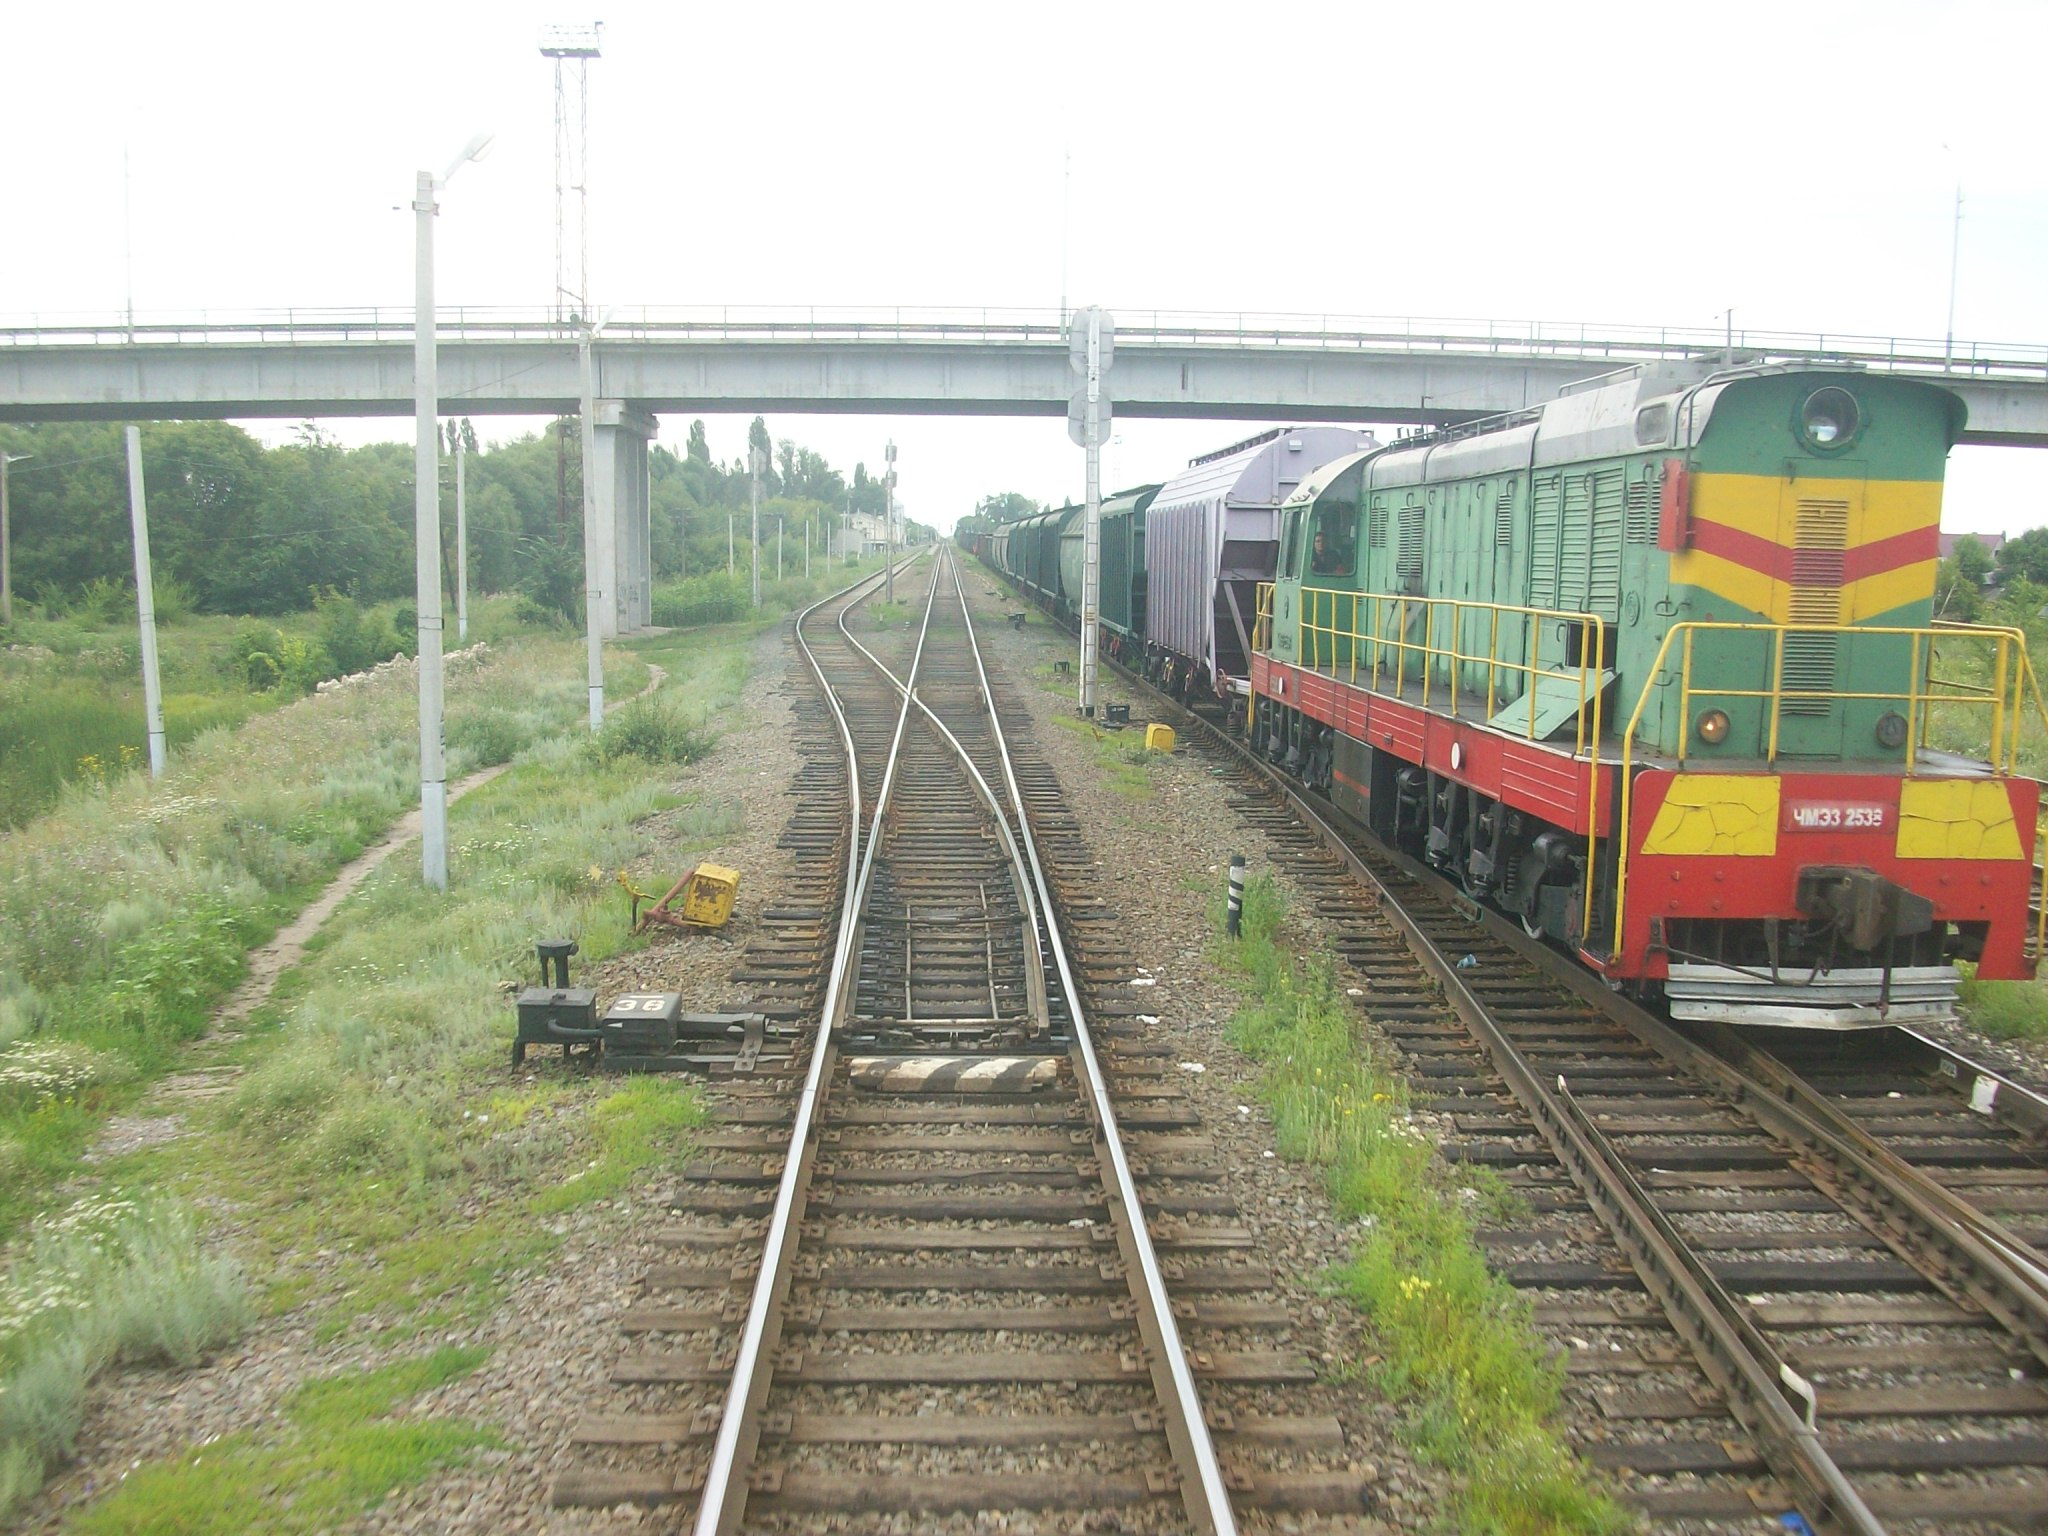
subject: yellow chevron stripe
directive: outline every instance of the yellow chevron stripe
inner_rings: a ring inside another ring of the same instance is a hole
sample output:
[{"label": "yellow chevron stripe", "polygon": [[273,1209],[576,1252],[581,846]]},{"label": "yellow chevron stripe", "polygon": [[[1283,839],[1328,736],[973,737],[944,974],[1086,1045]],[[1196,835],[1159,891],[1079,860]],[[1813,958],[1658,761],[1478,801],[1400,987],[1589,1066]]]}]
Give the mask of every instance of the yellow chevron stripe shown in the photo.
[{"label": "yellow chevron stripe", "polygon": [[[1692,586],[1722,598],[1749,613],[1764,616],[1787,606],[1782,592],[1774,597],[1775,582],[1766,574],[1730,561],[1714,554],[1698,551],[1682,551],[1672,555],[1670,581],[1675,586]],[[1717,618],[1730,619],[1738,615],[1716,615]]]},{"label": "yellow chevron stripe", "polygon": [[1905,605],[1930,602],[1934,593],[1938,561],[1928,560],[1869,576],[1848,585],[1844,593],[1844,616],[1848,621],[1868,623]]},{"label": "yellow chevron stripe", "polygon": [[1697,474],[1691,480],[1692,516],[1789,547],[1792,535],[1788,514],[1801,496],[1847,500],[1850,504],[1850,543],[1853,547],[1939,524],[1943,483],[1939,481],[1866,481],[1815,479],[1788,481],[1782,477],[1727,474]]},{"label": "yellow chevron stripe", "polygon": [[[1757,571],[1703,551],[1685,551],[1672,556],[1671,584],[1693,586],[1775,623],[1791,623],[1791,588]],[[1867,623],[1909,605],[1928,602],[1933,594],[1938,563],[1923,561],[1863,578],[1844,587],[1843,622]],[[1740,616],[1720,614],[1721,620]]]}]

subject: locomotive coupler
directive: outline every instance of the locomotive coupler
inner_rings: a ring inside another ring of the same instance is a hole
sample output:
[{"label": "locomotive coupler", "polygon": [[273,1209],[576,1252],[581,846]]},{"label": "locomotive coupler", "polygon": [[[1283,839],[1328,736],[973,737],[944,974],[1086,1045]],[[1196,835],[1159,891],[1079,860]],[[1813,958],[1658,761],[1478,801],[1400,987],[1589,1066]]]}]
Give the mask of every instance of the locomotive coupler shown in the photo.
[{"label": "locomotive coupler", "polygon": [[1847,866],[1812,866],[1799,870],[1794,898],[1799,911],[1813,923],[1830,925],[1851,950],[1870,952],[1894,939],[1928,932],[1933,924],[1933,902],[1867,868]]}]

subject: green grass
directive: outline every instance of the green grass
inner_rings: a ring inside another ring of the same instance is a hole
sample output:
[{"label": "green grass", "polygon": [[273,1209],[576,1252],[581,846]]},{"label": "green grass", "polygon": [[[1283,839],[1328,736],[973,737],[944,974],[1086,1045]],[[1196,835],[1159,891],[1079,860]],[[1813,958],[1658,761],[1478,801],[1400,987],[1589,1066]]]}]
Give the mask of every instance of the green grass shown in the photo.
[{"label": "green grass", "polygon": [[594,1104],[589,1117],[595,1133],[597,1156],[553,1187],[538,1192],[532,1199],[533,1209],[546,1215],[617,1194],[645,1170],[673,1158],[693,1143],[687,1132],[701,1126],[707,1119],[702,1097],[695,1087],[654,1076],[634,1079]]},{"label": "green grass", "polygon": [[[97,784],[146,765],[147,732],[140,683],[60,675],[44,681],[16,677],[0,682],[0,712],[8,726],[0,735],[0,827],[18,826],[56,805],[67,783]],[[214,695],[179,693],[164,698],[166,740],[173,751],[212,729],[232,729],[273,703],[263,697],[237,692]]]},{"label": "green grass", "polygon": [[[55,807],[68,787],[93,789],[146,768],[146,732],[133,599],[122,591],[118,604],[85,603],[59,619],[22,611],[0,651],[0,787],[0,828],[20,826]],[[231,730],[310,691],[314,678],[371,665],[409,642],[400,603],[359,610],[345,599],[323,598],[320,610],[253,620],[227,615],[159,616],[159,662],[168,743],[173,753],[213,730]],[[504,644],[534,630],[518,618],[516,599],[484,596],[471,604],[471,640]],[[252,644],[267,653],[304,653],[306,674],[284,687],[263,687],[278,676],[273,664],[252,665],[247,655]]]},{"label": "green grass", "polygon": [[330,1531],[377,1506],[393,1492],[465,1460],[476,1450],[504,1443],[495,1432],[467,1420],[393,1415],[406,1401],[472,1372],[488,1355],[483,1349],[443,1348],[423,1357],[365,1372],[323,1378],[298,1387],[285,1405],[285,1425],[276,1430],[245,1430],[136,1472],[70,1524],[81,1536],[122,1536],[174,1532],[184,1536],[238,1536],[251,1531],[286,1533]]},{"label": "green grass", "polygon": [[[428,893],[403,853],[382,867],[337,911],[267,1007],[236,1038],[185,1043],[241,963],[241,945],[411,800],[412,690],[387,686],[320,697],[251,721],[239,740],[193,751],[168,786],[129,782],[69,795],[59,813],[0,838],[0,909],[78,940],[62,964],[0,932],[0,1038],[26,1038],[29,1048],[0,1046],[0,1207],[18,1227],[64,1191],[136,1190],[168,1209],[235,1211],[236,1263],[212,1253],[188,1225],[192,1255],[248,1278],[243,1310],[292,1316],[320,1346],[343,1340],[389,1351],[484,1321],[602,1205],[687,1157],[704,1111],[696,1089],[674,1080],[603,1078],[549,1059],[510,1071],[511,1012],[501,984],[531,974],[533,937],[563,931],[580,940],[579,970],[635,941],[612,870],[735,830],[731,798],[675,791],[675,768],[629,752],[604,761],[582,728],[581,645],[549,637],[507,646],[488,667],[451,677],[451,711],[512,720],[520,744],[508,772],[451,808],[451,890]],[[378,1415],[433,1381],[374,1371],[363,1388],[300,1395],[281,1426],[258,1426],[137,1471],[85,1515],[84,1530],[326,1530],[492,1439],[487,1427]],[[732,710],[761,651],[766,619],[705,631],[608,658],[614,697],[637,690],[659,656],[685,718],[719,720]],[[170,1066],[241,1069],[225,1098],[177,1103],[189,1134],[85,1168],[77,1159],[112,1111],[132,1104]],[[23,1494],[68,1444],[66,1407],[100,1358],[64,1356],[0,1404],[39,1405],[35,1459],[0,1453],[0,1478]],[[94,1329],[137,1314],[109,1292],[83,1309]]]},{"label": "green grass", "polygon": [[[133,774],[71,787],[56,811],[0,836],[0,1238],[47,1205],[53,1181],[65,1177],[98,1122],[143,1091],[206,1026],[217,1003],[241,977],[249,949],[263,941],[416,798],[416,702],[410,678],[401,673],[375,685],[305,700],[252,718],[238,732],[213,731],[172,756],[170,772],[159,784]],[[579,643],[565,637],[515,640],[449,677],[451,777],[549,742],[558,757],[584,711]],[[9,1088],[11,1051],[28,1040],[70,1042],[119,1059],[127,1067],[31,1094]],[[377,1108],[365,1102],[331,1128],[330,1149],[347,1164],[380,1132]],[[615,689],[635,691],[649,675],[643,659],[618,653],[607,665]],[[553,876],[573,886],[588,860]]]},{"label": "green grass", "polygon": [[1999,1039],[2035,1042],[2048,1041],[2048,991],[2037,981],[1980,981],[1971,976],[1962,982],[1961,997],[1968,1024],[1986,1034]]},{"label": "green grass", "polygon": [[1224,960],[1239,976],[1247,1000],[1230,1025],[1231,1039],[1263,1065],[1261,1095],[1271,1110],[1282,1155],[1324,1166],[1334,1203],[1347,1219],[1371,1218],[1351,1262],[1335,1273],[1335,1285],[1368,1319],[1382,1357],[1369,1373],[1380,1387],[1407,1405],[1406,1434],[1423,1455],[1449,1468],[1459,1480],[1454,1528],[1472,1536],[1578,1536],[1627,1530],[1631,1522],[1594,1483],[1551,1426],[1563,1380],[1515,1291],[1492,1275],[1473,1236],[1474,1210],[1499,1205],[1502,1191],[1447,1172],[1409,1113],[1404,1080],[1357,1038],[1349,1005],[1327,956],[1298,962],[1284,941],[1282,905],[1269,879],[1261,875],[1248,886],[1241,942],[1225,944]]}]

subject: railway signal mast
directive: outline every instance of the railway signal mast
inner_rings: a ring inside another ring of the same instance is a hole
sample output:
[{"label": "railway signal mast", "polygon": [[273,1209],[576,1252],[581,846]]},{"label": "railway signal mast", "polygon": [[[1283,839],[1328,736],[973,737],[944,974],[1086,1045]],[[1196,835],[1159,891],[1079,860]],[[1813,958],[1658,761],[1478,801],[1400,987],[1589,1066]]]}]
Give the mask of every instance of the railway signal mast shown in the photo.
[{"label": "railway signal mast", "polygon": [[1085,381],[1069,400],[1068,431],[1073,441],[1084,448],[1086,456],[1086,498],[1084,519],[1079,710],[1083,717],[1095,716],[1099,646],[1101,449],[1108,436],[1112,408],[1104,382],[1113,359],[1113,323],[1110,315],[1097,305],[1074,312],[1069,330],[1070,362]]},{"label": "railway signal mast", "polygon": [[893,574],[896,546],[894,502],[894,491],[897,481],[896,464],[897,450],[892,438],[887,444],[885,450],[885,517],[884,540],[885,566],[885,601],[893,603]]}]

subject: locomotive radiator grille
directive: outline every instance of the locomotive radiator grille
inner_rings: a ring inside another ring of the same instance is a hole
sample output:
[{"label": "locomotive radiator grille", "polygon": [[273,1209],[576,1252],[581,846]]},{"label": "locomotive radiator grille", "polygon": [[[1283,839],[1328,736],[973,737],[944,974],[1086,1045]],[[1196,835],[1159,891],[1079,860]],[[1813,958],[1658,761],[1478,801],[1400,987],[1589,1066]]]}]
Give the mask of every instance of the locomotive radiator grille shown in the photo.
[{"label": "locomotive radiator grille", "polygon": [[[1797,505],[1788,615],[1793,624],[1838,625],[1842,620],[1850,503],[1843,499],[1802,498]],[[1832,692],[1837,684],[1838,636],[1832,633],[1794,633],[1785,636],[1782,681],[1786,696],[1781,707],[1785,715],[1820,716],[1827,714],[1832,704],[1824,695]]]}]

